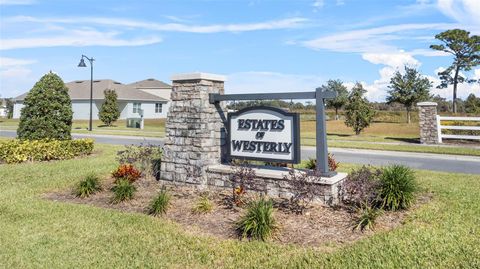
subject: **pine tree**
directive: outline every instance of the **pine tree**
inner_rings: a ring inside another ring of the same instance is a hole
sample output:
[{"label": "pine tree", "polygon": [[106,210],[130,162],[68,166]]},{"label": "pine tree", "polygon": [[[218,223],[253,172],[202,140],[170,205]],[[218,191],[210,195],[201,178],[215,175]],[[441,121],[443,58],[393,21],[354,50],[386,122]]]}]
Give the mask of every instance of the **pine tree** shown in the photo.
[{"label": "pine tree", "polygon": [[71,101],[68,93],[68,89],[60,77],[52,72],[50,72],[45,75],[37,82],[24,99],[24,106],[21,111],[20,121],[17,133],[19,139],[27,139],[31,140],[42,139],[53,139],[66,140],[71,139],[72,116],[73,116]]},{"label": "pine tree", "polygon": [[113,90],[106,89],[104,92],[105,100],[101,107],[101,108],[98,115],[100,120],[106,125],[109,126],[119,118],[120,114],[120,112],[117,99],[117,93]]},{"label": "pine tree", "polygon": [[445,52],[451,54],[454,58],[453,63],[445,70],[438,73],[442,83],[436,87],[439,88],[446,88],[450,85],[453,85],[453,113],[457,113],[457,87],[459,83],[473,83],[477,81],[474,79],[468,79],[461,74],[461,71],[469,71],[474,67],[480,65],[480,36],[474,35],[470,36],[470,32],[459,29],[455,29],[442,32],[434,37],[444,43],[440,45],[431,45],[430,48],[436,50]]},{"label": "pine tree", "polygon": [[345,106],[346,115],[345,122],[346,126],[352,127],[356,135],[359,135],[363,129],[369,126],[373,119],[375,112],[372,108],[367,99],[363,96],[366,92],[366,91],[361,84],[357,82],[351,91],[348,97],[348,100]]}]

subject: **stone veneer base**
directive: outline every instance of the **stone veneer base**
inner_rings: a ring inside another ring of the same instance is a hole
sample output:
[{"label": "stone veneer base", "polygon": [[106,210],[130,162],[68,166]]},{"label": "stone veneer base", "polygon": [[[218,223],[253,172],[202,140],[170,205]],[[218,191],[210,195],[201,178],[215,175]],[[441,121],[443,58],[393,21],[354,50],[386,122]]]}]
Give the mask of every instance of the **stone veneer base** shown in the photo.
[{"label": "stone veneer base", "polygon": [[[254,192],[264,193],[273,198],[289,198],[293,195],[290,183],[283,176],[287,176],[290,169],[273,167],[265,168],[256,167],[252,169],[255,171],[257,183],[255,186],[261,186]],[[320,193],[317,194],[316,200],[328,205],[338,205],[341,201],[342,185],[347,175],[346,173],[339,173],[331,178],[323,177],[318,183],[320,186]],[[229,178],[233,170],[232,166],[223,164],[215,164],[207,167],[207,188],[210,186],[224,188],[231,188]]]}]

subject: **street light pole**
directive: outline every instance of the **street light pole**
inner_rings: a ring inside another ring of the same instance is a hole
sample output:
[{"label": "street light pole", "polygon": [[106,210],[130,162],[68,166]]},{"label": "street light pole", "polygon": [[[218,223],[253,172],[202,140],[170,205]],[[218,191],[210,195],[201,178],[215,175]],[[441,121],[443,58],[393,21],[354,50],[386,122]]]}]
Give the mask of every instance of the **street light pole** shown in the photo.
[{"label": "street light pole", "polygon": [[93,100],[93,65],[94,57],[90,58],[82,54],[82,55],[79,65],[78,63],[78,67],[86,67],[86,65],[84,61],[84,58],[88,60],[90,63],[91,70],[90,89],[90,108],[89,127],[88,131],[92,131],[92,110],[93,104],[92,106]]}]

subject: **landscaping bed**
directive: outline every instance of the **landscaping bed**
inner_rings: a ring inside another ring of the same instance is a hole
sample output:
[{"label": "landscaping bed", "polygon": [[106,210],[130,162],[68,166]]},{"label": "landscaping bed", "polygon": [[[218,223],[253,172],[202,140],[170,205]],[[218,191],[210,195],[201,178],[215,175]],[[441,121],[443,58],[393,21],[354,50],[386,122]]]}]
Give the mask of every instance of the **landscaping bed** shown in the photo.
[{"label": "landscaping bed", "polygon": [[[378,232],[388,231],[401,225],[410,211],[400,211],[394,212],[386,211],[377,219],[375,229],[362,231],[353,229],[355,213],[344,206],[334,208],[318,204],[311,204],[304,214],[296,214],[281,206],[282,201],[276,199],[274,216],[279,226],[278,232],[274,233],[272,241],[284,244],[293,244],[305,246],[319,246],[331,243],[350,243]],[[222,239],[235,239],[239,237],[235,229],[235,223],[245,211],[245,207],[231,206],[231,191],[221,190],[214,192],[206,192],[197,190],[189,186],[170,185],[166,188],[172,197],[170,205],[166,214],[159,217],[170,220],[181,225],[186,233],[209,235]],[[133,183],[137,189],[134,199],[118,203],[112,203],[113,192],[109,190],[114,186],[114,181],[111,177],[102,181],[102,191],[85,198],[76,197],[70,190],[50,193],[45,194],[45,198],[57,201],[91,205],[104,208],[108,208],[128,212],[134,212],[147,214],[147,208],[150,202],[161,189],[163,184],[153,179],[141,179]],[[199,214],[192,211],[197,200],[207,194],[214,205],[213,210],[208,213]],[[422,195],[417,201],[414,208],[424,204],[430,199],[428,195]]]}]

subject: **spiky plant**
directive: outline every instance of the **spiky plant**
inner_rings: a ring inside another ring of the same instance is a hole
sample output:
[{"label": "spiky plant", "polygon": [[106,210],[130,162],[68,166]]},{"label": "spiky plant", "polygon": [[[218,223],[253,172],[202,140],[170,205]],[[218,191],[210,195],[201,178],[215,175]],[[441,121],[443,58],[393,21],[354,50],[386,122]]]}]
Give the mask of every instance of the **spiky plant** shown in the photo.
[{"label": "spiky plant", "polygon": [[151,215],[155,216],[164,215],[167,211],[170,204],[171,197],[167,190],[163,188],[159,193],[158,196],[153,199],[149,207],[148,212]]},{"label": "spiky plant", "polygon": [[248,206],[246,214],[240,218],[240,219],[236,224],[236,229],[240,236],[244,238],[250,238],[264,241],[270,237],[277,228],[275,219],[273,215],[273,202],[262,197],[263,198],[251,202]]},{"label": "spiky plant", "polygon": [[76,197],[80,197],[83,198],[88,197],[93,194],[101,190],[102,189],[101,187],[99,177],[94,174],[88,174],[86,178],[78,183],[75,187],[73,191]]},{"label": "spiky plant", "polygon": [[203,214],[208,213],[212,211],[214,206],[213,202],[209,199],[207,195],[202,195],[198,200],[192,210],[195,213],[199,214]]},{"label": "spiky plant", "polygon": [[381,215],[382,211],[376,208],[370,206],[366,204],[365,204],[359,209],[359,213],[358,216],[355,220],[355,225],[353,230],[358,229],[362,231],[367,230],[373,230],[375,226],[377,217]]},{"label": "spiky plant", "polygon": [[381,208],[394,211],[408,208],[415,202],[415,193],[417,188],[414,171],[409,167],[402,165],[392,165],[384,168],[380,177],[380,184],[378,194],[378,198]]},{"label": "spiky plant", "polygon": [[114,191],[113,203],[117,203],[132,199],[136,191],[136,187],[127,179],[120,179],[116,181],[115,185],[112,189],[113,193]]}]

